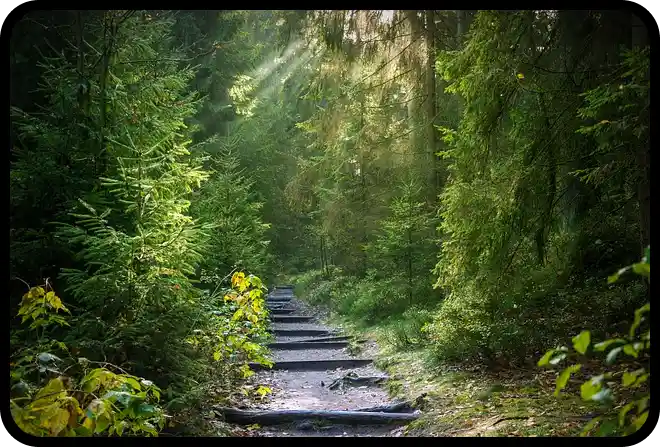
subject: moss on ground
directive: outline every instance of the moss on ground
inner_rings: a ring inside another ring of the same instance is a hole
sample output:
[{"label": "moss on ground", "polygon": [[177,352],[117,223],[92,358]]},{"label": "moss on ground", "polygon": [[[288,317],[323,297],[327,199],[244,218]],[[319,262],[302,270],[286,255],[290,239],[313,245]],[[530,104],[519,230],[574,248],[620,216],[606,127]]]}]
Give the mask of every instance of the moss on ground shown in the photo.
[{"label": "moss on ground", "polygon": [[388,340],[387,328],[381,327],[363,328],[353,324],[347,319],[332,315],[327,320],[328,324],[342,326],[346,332],[357,337],[368,338],[378,343],[379,351],[374,363],[391,376],[385,387],[392,397],[414,400],[425,393],[421,406],[422,414],[419,420],[409,424],[405,432],[406,436],[486,436],[490,437],[507,436],[533,437],[538,436],[578,436],[591,415],[597,410],[596,405],[583,402],[575,393],[554,397],[556,371],[537,369],[491,372],[475,367],[448,365],[438,365],[427,350],[419,349],[396,350]]}]

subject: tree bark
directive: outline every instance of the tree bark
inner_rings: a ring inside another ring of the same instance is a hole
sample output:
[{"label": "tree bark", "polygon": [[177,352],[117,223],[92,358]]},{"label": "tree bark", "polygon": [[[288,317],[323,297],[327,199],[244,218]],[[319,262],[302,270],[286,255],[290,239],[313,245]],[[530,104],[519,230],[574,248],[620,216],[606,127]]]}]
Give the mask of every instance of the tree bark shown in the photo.
[{"label": "tree bark", "polygon": [[436,51],[435,40],[435,14],[433,10],[426,10],[426,30],[427,52],[426,75],[426,142],[428,154],[429,166],[428,180],[429,188],[429,202],[434,203],[442,185],[444,176],[437,158],[436,135],[435,123],[436,113],[436,87],[435,64]]},{"label": "tree bark", "polygon": [[[640,241],[642,252],[650,243],[650,146],[648,138],[645,138],[636,151],[636,160],[640,175],[637,192],[637,199],[639,203]],[[632,44],[633,48],[643,48],[649,45],[648,31],[642,21],[636,15],[632,14],[631,26],[632,30],[631,35]],[[647,71],[646,78],[650,75]]]}]

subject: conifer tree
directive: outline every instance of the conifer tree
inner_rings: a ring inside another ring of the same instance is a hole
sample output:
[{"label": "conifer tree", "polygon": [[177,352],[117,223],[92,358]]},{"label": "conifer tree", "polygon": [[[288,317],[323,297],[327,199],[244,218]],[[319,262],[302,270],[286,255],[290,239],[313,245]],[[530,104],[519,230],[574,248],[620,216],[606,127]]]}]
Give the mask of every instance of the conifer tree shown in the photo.
[{"label": "conifer tree", "polygon": [[103,133],[103,148],[106,170],[92,199],[88,201],[81,199],[79,206],[70,210],[78,222],[59,226],[56,236],[76,249],[81,268],[65,269],[63,275],[69,290],[86,311],[80,318],[84,322],[77,327],[78,343],[90,353],[101,351],[117,361],[132,360],[138,372],[146,368],[160,372],[167,370],[170,378],[180,370],[182,358],[186,351],[183,341],[193,321],[198,294],[188,280],[202,256],[203,235],[187,213],[191,194],[208,176],[190,155],[185,120],[195,112],[195,98],[184,93],[187,83],[193,75],[193,69],[178,70],[168,37],[172,21],[144,12],[129,18],[116,31],[113,56],[104,86],[106,90],[105,111],[96,116]]}]

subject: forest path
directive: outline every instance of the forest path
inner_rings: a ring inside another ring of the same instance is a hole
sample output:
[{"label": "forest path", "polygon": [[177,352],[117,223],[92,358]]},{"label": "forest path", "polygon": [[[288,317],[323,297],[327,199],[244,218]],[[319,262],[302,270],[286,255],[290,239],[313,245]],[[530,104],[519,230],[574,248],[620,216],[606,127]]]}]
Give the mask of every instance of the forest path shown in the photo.
[{"label": "forest path", "polygon": [[382,387],[388,378],[372,364],[372,360],[363,356],[355,357],[350,352],[349,337],[319,323],[313,309],[294,297],[292,288],[283,285],[269,294],[266,301],[271,313],[272,326],[276,336],[270,346],[274,363],[273,369],[264,369],[257,365],[251,365],[257,372],[253,378],[254,382],[272,388],[272,393],[261,402],[248,409],[238,410],[226,409],[225,420],[246,424],[256,423],[263,427],[259,432],[263,436],[335,436],[396,436],[402,432],[401,426],[415,419],[414,409],[404,403],[394,403],[390,401],[388,394]]}]

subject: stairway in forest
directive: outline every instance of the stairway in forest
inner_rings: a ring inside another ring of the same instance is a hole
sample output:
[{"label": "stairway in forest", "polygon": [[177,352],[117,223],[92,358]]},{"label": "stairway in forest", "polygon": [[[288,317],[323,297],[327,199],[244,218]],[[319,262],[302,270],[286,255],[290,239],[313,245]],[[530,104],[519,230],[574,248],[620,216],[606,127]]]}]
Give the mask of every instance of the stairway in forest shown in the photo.
[{"label": "stairway in forest", "polygon": [[226,421],[242,424],[258,424],[263,427],[263,436],[391,436],[393,427],[404,425],[416,419],[418,413],[406,402],[392,403],[382,386],[388,378],[375,368],[371,358],[355,358],[348,351],[350,337],[317,323],[306,305],[295,298],[291,286],[280,286],[271,291],[266,300],[276,341],[269,345],[275,363],[271,369],[257,364],[249,365],[257,372],[254,382],[270,387],[274,392],[261,405],[246,409],[219,408]]}]

